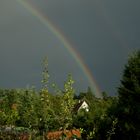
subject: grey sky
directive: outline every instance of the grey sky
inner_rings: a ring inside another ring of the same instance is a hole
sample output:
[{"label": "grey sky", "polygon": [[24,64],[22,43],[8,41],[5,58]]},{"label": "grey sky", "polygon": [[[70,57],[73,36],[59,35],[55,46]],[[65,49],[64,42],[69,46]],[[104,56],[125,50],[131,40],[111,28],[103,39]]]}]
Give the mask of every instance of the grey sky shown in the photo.
[{"label": "grey sky", "polygon": [[[109,0],[57,0],[30,0],[34,5],[38,7],[43,14],[48,16],[55,25],[63,32],[67,39],[71,42],[81,55],[83,59],[88,66],[101,90],[109,92],[110,95],[114,94],[119,83],[124,65],[126,63],[128,54],[134,50],[140,48],[140,14],[140,8],[139,10],[140,1],[136,0],[135,1],[129,0],[119,0],[115,1]],[[66,50],[62,47],[63,45],[54,34],[39,21],[36,17],[32,16],[30,12],[15,0],[1,0],[0,3],[0,64],[1,68],[0,73],[1,80],[0,81],[0,88],[25,87],[28,85],[35,85],[36,87],[40,87],[41,75],[41,67],[42,59],[46,56],[48,56],[49,64],[49,69],[51,77],[51,81],[55,81],[58,85],[64,82],[68,73],[72,73],[73,77],[76,82],[76,89],[86,90],[89,83],[76,63]]]}]

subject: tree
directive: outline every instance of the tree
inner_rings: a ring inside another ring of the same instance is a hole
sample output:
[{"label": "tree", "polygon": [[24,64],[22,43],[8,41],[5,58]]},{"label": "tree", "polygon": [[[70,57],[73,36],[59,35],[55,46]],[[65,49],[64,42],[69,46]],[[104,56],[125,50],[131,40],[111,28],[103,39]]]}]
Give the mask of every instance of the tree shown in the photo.
[{"label": "tree", "polygon": [[27,127],[33,129],[36,127],[37,127],[38,123],[37,110],[37,105],[39,98],[36,92],[35,93],[35,89],[31,88],[27,89],[23,90],[24,89],[19,90],[20,103],[19,106],[18,111],[20,116],[20,120],[18,121],[17,122],[17,126],[22,126]]},{"label": "tree", "polygon": [[140,95],[140,51],[138,51],[132,55],[129,59],[127,65],[125,65],[125,70],[124,68],[123,76],[121,82],[121,84],[118,90],[119,96],[119,104],[118,106],[119,110],[117,118],[118,116],[119,125],[118,134],[119,138],[121,135],[121,139],[140,139],[140,101],[139,103]]},{"label": "tree", "polygon": [[40,103],[41,109],[42,107],[40,114],[41,112],[40,119],[40,123],[39,127],[40,131],[49,130],[49,125],[50,119],[51,119],[53,114],[53,110],[51,108],[51,102],[50,100],[51,96],[48,89],[49,78],[48,67],[48,61],[46,57],[43,61],[43,70],[42,74],[43,78],[41,82],[42,82],[43,86],[42,90],[41,88],[40,97]]},{"label": "tree", "polygon": [[73,84],[74,82],[71,75],[69,75],[67,80],[64,84],[64,91],[62,91],[62,93],[61,97],[62,97],[60,101],[61,105],[60,103],[60,121],[63,128],[65,129],[71,126],[72,126],[72,113],[74,106],[75,102],[74,99],[74,95],[75,89],[74,91]]},{"label": "tree", "polygon": [[13,89],[11,90],[5,90],[1,91],[0,100],[0,120],[3,120],[1,121],[0,122],[0,126],[1,124],[4,125],[8,125],[10,126],[15,125],[16,122],[19,118],[18,110],[19,100],[17,93],[17,91]]},{"label": "tree", "polygon": [[77,99],[84,100],[88,103],[89,107],[89,112],[87,112],[84,110],[79,111],[78,113],[74,115],[73,122],[73,126],[77,128],[82,128],[83,130],[82,135],[83,139],[87,139],[102,140],[106,140],[108,136],[108,133],[106,132],[109,132],[109,137],[114,131],[117,120],[114,118],[112,118],[112,112],[117,103],[117,98],[115,97],[110,97],[106,95],[108,94],[104,92],[103,94],[103,98],[96,98],[90,89],[89,87],[86,93],[80,93],[79,96],[75,97]]}]

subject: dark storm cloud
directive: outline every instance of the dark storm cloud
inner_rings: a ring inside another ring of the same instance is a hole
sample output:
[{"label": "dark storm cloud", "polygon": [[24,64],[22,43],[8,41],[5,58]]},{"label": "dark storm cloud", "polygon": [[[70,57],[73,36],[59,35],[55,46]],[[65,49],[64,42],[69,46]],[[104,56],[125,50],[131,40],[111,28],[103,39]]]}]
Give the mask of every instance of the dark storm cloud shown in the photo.
[{"label": "dark storm cloud", "polygon": [[[139,15],[140,11],[139,7],[140,3],[139,1],[123,0],[114,1],[108,0],[105,1],[101,0],[88,1],[82,0],[72,0],[68,1],[64,0],[31,0],[31,2],[37,6],[41,11],[49,17],[52,21],[65,35],[72,43],[81,55],[88,66],[91,70],[97,82],[101,89],[111,93],[110,94],[114,93],[114,90],[118,84],[120,79],[123,66],[127,59],[127,55],[134,49],[139,48],[140,44],[139,35],[140,37],[140,17]],[[1,68],[0,73],[1,78],[0,85],[2,87],[24,87],[29,84],[35,84],[36,86],[40,86],[41,72],[41,61],[47,54],[49,61],[49,70],[53,80],[59,83],[63,81],[68,73],[72,73],[78,84],[75,86],[82,87],[81,89],[85,89],[88,85],[83,74],[77,65],[74,60],[64,48],[62,43],[44,25],[25,8],[14,0],[2,0],[0,3],[0,64]],[[79,84],[78,81],[84,81]]]},{"label": "dark storm cloud", "polygon": [[113,90],[118,86],[121,76],[124,64],[126,63],[128,54],[134,50],[140,48],[140,42],[139,38],[140,34],[140,17],[139,15],[140,11],[139,7],[140,1],[134,1],[128,0],[120,1],[122,0],[114,1],[109,0],[105,1],[101,0],[89,1],[82,0],[78,1],[73,0],[69,1],[62,0],[56,1],[51,0],[45,1],[42,0],[42,4],[41,6],[44,13],[49,16],[54,23],[63,31],[68,38],[70,38],[88,65],[91,69],[95,78],[102,89],[110,92],[114,92]]},{"label": "dark storm cloud", "polygon": [[40,87],[41,80],[42,62],[44,57],[47,56],[49,63],[49,72],[51,77],[51,81],[60,83],[58,85],[62,85],[68,73],[71,73],[75,78],[80,80],[82,84],[76,85],[79,87],[83,86],[83,89],[87,87],[87,81],[84,76],[82,72],[74,61],[74,60],[64,47],[62,43],[48,30],[48,28],[43,25],[37,18],[32,16],[33,15],[18,3],[7,0],[0,3],[1,6],[0,19],[0,64],[1,68],[0,73],[1,77],[0,86],[6,88],[25,87],[28,85],[34,85]]}]

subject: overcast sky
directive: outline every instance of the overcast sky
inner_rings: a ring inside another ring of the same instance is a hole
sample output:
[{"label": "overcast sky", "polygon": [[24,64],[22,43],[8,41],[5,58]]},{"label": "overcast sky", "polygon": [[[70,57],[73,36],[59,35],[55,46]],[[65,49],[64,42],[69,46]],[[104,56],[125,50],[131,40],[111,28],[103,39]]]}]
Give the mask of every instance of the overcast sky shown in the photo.
[{"label": "overcast sky", "polygon": [[[90,70],[98,86],[100,87],[101,91],[105,91],[112,95],[116,94],[116,89],[119,85],[124,65],[127,61],[128,54],[135,50],[140,48],[140,0],[119,0],[115,1],[109,0],[30,0],[30,2],[46,15],[51,21],[64,35],[71,43],[73,46],[79,53]],[[49,65],[50,81],[56,83],[61,86],[70,72],[72,74],[75,81],[75,86],[78,91],[85,91],[89,85],[88,81],[77,64],[72,57],[63,46],[62,42],[45,26],[22,5],[15,0],[0,0],[0,88],[24,88],[29,85],[30,86],[34,85],[35,87],[40,88],[41,86],[42,59],[46,56],[48,57]]]}]

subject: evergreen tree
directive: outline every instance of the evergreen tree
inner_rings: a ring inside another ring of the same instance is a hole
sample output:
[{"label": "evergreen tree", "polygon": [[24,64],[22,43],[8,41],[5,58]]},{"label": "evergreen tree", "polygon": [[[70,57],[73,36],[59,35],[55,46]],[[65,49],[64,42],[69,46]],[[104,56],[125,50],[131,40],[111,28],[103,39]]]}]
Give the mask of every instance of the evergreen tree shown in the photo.
[{"label": "evergreen tree", "polygon": [[140,139],[140,101],[139,103],[140,95],[140,51],[138,51],[129,58],[128,63],[125,67],[121,84],[118,90],[119,96],[119,114],[118,112],[119,125],[120,129],[119,130],[119,136],[121,136],[121,139]]}]

